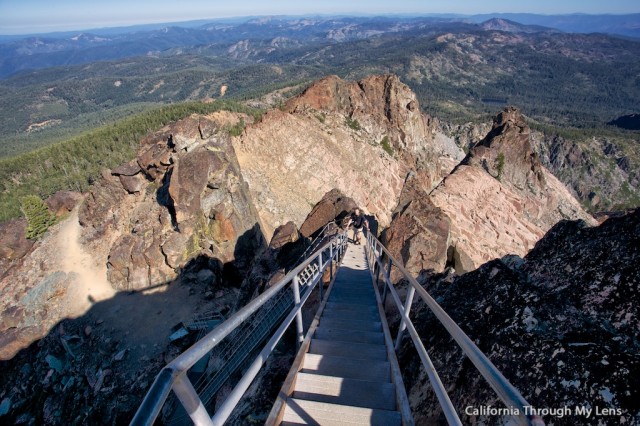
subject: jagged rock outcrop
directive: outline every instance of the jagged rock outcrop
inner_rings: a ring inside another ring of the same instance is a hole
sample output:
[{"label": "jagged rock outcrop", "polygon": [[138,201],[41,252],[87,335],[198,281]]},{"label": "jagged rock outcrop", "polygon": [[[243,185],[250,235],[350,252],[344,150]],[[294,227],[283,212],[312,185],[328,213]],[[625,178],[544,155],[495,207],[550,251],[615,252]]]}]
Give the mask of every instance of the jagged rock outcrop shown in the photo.
[{"label": "jagged rock outcrop", "polygon": [[425,269],[442,271],[447,263],[447,254],[450,244],[450,218],[433,204],[418,178],[410,174],[406,181],[390,227],[383,232],[381,241],[395,258],[402,261],[406,269],[415,276]]},{"label": "jagged rock outcrop", "polygon": [[462,164],[483,168],[488,173],[499,180],[503,180],[509,184],[521,190],[528,188],[544,188],[546,183],[539,158],[533,150],[530,140],[530,130],[520,111],[513,107],[507,107],[494,118],[493,126],[490,132],[472,148]]},{"label": "jagged rock outcrop", "polygon": [[215,258],[232,269],[243,269],[250,263],[249,259],[263,243],[258,217],[243,179],[232,147],[226,132],[218,132],[214,120],[193,116],[163,128],[142,140],[137,159],[122,165],[108,173],[94,186],[81,210],[81,223],[85,229],[84,238],[87,243],[112,240],[108,256],[108,272],[110,281],[117,289],[136,289],[170,281],[189,260],[201,256]]},{"label": "jagged rock outcrop", "polygon": [[[434,275],[423,278],[430,293],[535,408],[586,406],[594,410],[590,421],[600,424],[633,424],[639,420],[640,404],[640,350],[636,339],[640,324],[639,296],[640,271],[636,266],[640,261],[640,209],[622,217],[612,218],[597,227],[590,227],[582,221],[561,221],[550,230],[523,259],[516,256],[491,261],[477,270],[458,277]],[[455,407],[501,406],[494,394],[459,350],[454,349],[446,332],[423,307],[417,309],[415,322],[432,358]],[[418,425],[439,418],[437,404],[432,394],[423,392],[428,385],[425,374],[416,375],[417,356],[412,346],[406,341],[399,358]],[[546,416],[547,424],[570,425],[585,422],[584,416],[569,415],[562,417]],[[467,416],[461,411],[463,423],[498,424],[500,417]],[[595,414],[596,407],[600,410],[622,410],[610,416]]]},{"label": "jagged rock outcrop", "polygon": [[301,225],[312,205],[328,191],[335,188],[351,198],[368,213],[376,216],[383,227],[390,223],[390,212],[395,208],[404,178],[409,170],[418,170],[431,185],[438,182],[442,174],[439,158],[460,151],[451,138],[433,138],[435,129],[430,119],[421,112],[415,94],[394,75],[370,76],[358,82],[347,82],[335,76],[329,76],[314,83],[303,93],[287,102],[283,111],[275,110],[265,114],[261,122],[248,126],[243,134],[233,142],[243,171],[259,210],[268,237],[278,225],[291,221]]},{"label": "jagged rock outcrop", "polygon": [[[519,111],[513,108],[507,108],[495,118],[493,127],[487,136],[472,148],[466,158],[429,195],[430,200],[450,221],[449,248],[438,254],[439,258],[448,257],[458,272],[469,271],[490,260],[510,254],[525,255],[553,224],[563,219],[582,219],[593,225],[597,222],[582,209],[580,205],[567,190],[540,162],[532,147],[530,140],[530,131]],[[428,227],[430,216],[416,217]],[[439,273],[443,269],[439,267],[435,269]],[[389,244],[396,244],[390,239]],[[436,222],[441,220],[434,216]]]},{"label": "jagged rock outcrop", "polygon": [[269,245],[270,248],[278,249],[281,248],[287,244],[296,242],[300,237],[300,233],[293,222],[289,222],[283,225],[282,225],[276,229]]},{"label": "jagged rock outcrop", "polygon": [[358,206],[353,199],[346,196],[336,189],[333,189],[325,194],[319,202],[315,205],[302,224],[300,228],[300,232],[304,237],[309,238],[328,223],[335,220],[338,223]]},{"label": "jagged rock outcrop", "polygon": [[425,150],[425,141],[431,141],[432,135],[429,126],[429,118],[421,114],[416,95],[394,75],[388,74],[368,77],[356,83],[344,81],[336,76],[330,76],[320,80],[308,88],[302,96],[293,99],[287,103],[287,112],[301,112],[310,109],[344,114],[374,135],[381,128],[387,132],[379,134],[379,141],[386,135],[394,148],[402,155],[416,155],[432,153]]}]

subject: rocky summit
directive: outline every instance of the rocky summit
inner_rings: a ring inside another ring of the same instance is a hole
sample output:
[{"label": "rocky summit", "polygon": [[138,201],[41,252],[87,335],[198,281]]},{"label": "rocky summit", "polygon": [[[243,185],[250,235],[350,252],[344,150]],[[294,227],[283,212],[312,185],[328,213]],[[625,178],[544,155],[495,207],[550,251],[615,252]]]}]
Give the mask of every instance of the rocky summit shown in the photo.
[{"label": "rocky summit", "polygon": [[301,94],[288,101],[281,110],[274,110],[267,113],[260,122],[250,126],[234,143],[240,164],[268,236],[278,226],[290,221],[301,224],[311,207],[327,192],[334,188],[339,189],[369,213],[375,215],[384,227],[391,222],[390,213],[396,206],[408,170],[416,170],[423,176],[428,190],[464,155],[452,140],[437,132],[432,119],[422,113],[415,94],[394,75],[370,76],[358,82],[345,81],[335,76],[329,76],[314,83]]}]

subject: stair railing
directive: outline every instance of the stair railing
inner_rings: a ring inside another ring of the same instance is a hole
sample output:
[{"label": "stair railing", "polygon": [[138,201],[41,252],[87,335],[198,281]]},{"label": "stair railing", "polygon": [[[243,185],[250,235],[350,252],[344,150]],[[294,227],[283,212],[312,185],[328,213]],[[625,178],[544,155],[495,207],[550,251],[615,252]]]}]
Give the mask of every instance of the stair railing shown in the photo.
[{"label": "stair railing", "polygon": [[[414,297],[416,292],[428,307],[504,403],[516,424],[536,426],[544,426],[544,422],[539,416],[533,415],[532,407],[512,384],[507,380],[487,357],[404,267],[398,262],[372,233],[367,231],[366,255],[370,266],[370,271],[375,284],[381,279],[384,286],[382,301],[383,305],[387,295],[390,294],[401,317],[401,321],[395,344],[395,350],[399,350],[404,331],[407,330],[422,362],[449,425],[458,425],[462,424],[455,409],[421,340],[409,316]],[[391,280],[391,272],[392,266],[396,268],[409,283],[409,290],[404,305]]]},{"label": "stair railing", "polygon": [[[168,364],[160,371],[132,420],[131,425],[153,425],[172,389],[195,425],[222,425],[227,419],[258,373],[260,369],[291,323],[296,320],[298,341],[302,342],[304,337],[301,309],[328,269],[330,278],[334,279],[333,264],[338,265],[342,260],[348,239],[345,232],[340,232],[313,254],[266,291],[254,299]],[[211,418],[200,397],[186,374],[189,369],[268,302],[281,292],[291,288],[294,295],[295,304],[278,327],[262,350],[247,369],[238,383]],[[306,277],[306,284],[301,295],[301,274],[313,263],[318,265],[313,275]]]}]

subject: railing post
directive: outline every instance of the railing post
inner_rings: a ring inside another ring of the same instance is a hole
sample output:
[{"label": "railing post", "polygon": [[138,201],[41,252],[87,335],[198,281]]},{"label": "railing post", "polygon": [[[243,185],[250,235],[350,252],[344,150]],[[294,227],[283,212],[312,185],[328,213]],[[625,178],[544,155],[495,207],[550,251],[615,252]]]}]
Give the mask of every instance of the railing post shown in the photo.
[{"label": "railing post", "polygon": [[333,279],[333,259],[334,257],[333,244],[329,246],[330,253],[329,257],[330,279],[330,283]]},{"label": "railing post", "polygon": [[178,377],[177,377],[173,385],[173,389],[186,411],[195,425],[214,425],[207,411],[190,381],[186,376],[186,373],[184,373]]},{"label": "railing post", "polygon": [[[415,288],[412,286],[410,286],[410,289],[406,299],[403,311],[408,318],[409,314],[415,293]],[[395,344],[395,348],[396,352],[399,350],[404,330],[406,329],[406,322],[403,316],[401,322],[398,332]]]},{"label": "railing post", "polygon": [[383,306],[385,303],[388,290],[388,285],[390,285],[390,276],[392,264],[392,260],[390,256],[388,256],[387,268],[385,272],[385,280],[383,293],[382,300]]},{"label": "railing post", "polygon": [[[299,345],[304,341],[304,332],[303,328],[302,313],[300,309],[296,314],[297,339]],[[300,293],[298,277],[297,274],[293,279],[293,284],[294,300],[296,308],[300,306]]]},{"label": "railing post", "polygon": [[322,301],[323,297],[323,288],[324,284],[323,281],[324,271],[322,267],[323,263],[322,260],[323,256],[322,255],[322,251],[320,251],[318,259],[319,259],[319,267],[318,269],[320,274],[319,283],[319,293],[320,301]]},{"label": "railing post", "polygon": [[[379,256],[378,254],[375,264],[377,268],[376,272],[375,281],[374,283],[375,285],[379,292],[379,279],[381,270],[381,266],[382,250],[381,251]],[[385,287],[386,289],[386,284]]]}]

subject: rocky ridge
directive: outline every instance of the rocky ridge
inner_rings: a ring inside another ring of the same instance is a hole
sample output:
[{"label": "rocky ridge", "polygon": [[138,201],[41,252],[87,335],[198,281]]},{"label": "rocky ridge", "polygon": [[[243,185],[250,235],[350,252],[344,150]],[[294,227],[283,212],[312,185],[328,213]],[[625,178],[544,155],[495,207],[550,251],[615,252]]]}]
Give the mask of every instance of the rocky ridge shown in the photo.
[{"label": "rocky ridge", "polygon": [[[553,132],[547,132],[531,129],[531,143],[542,164],[558,178],[592,215],[604,210],[614,210],[636,206],[640,197],[640,177],[636,166],[640,153],[637,137],[630,134],[626,137],[614,136],[596,136],[588,138],[584,136],[562,136]],[[467,151],[482,139],[491,129],[491,123],[467,123],[459,125],[438,122],[441,131],[453,139],[459,147]]]},{"label": "rocky ridge", "polygon": [[[597,222],[586,213],[564,186],[542,165],[531,144],[530,130],[519,111],[514,108],[507,108],[496,116],[492,129],[487,136],[472,147],[463,161],[431,192],[423,194],[433,206],[426,209],[409,210],[401,203],[396,210],[390,228],[383,237],[393,253],[407,262],[412,273],[419,274],[427,265],[440,273],[448,263],[460,273],[472,270],[490,260],[509,254],[525,255],[546,232],[561,219],[582,219],[593,225]],[[412,236],[429,235],[426,229],[438,230],[440,244],[418,244]],[[406,222],[423,223],[411,232],[407,228]],[[417,203],[421,197],[409,197],[409,205]],[[444,226],[443,217],[450,219],[450,229]],[[424,193],[427,186],[418,184]],[[432,259],[427,264],[422,259]]]},{"label": "rocky ridge", "polygon": [[413,169],[425,176],[424,181],[429,186],[435,185],[463,155],[452,140],[443,135],[435,139],[433,121],[422,113],[415,94],[394,75],[371,76],[358,82],[347,82],[335,76],[329,76],[314,83],[303,93],[287,102],[283,109],[268,112],[259,123],[249,126],[234,143],[241,167],[257,206],[268,237],[276,227],[289,221],[301,224],[311,206],[327,192],[334,188],[339,189],[369,213],[375,215],[383,226],[390,224],[390,213],[396,205],[406,174]]},{"label": "rocky ridge", "polygon": [[[223,283],[239,285],[265,244],[258,216],[244,181],[227,132],[221,131],[215,114],[208,118],[193,116],[167,126],[143,139],[135,159],[103,174],[70,217],[54,227],[37,243],[19,239],[2,253],[3,262],[10,261],[11,269],[1,280],[3,316],[0,324],[1,358],[7,359],[34,340],[42,337],[62,318],[78,315],[90,308],[92,304],[119,291],[145,290],[169,284],[191,266],[206,270],[207,284],[213,288]],[[54,213],[67,212],[79,198],[75,194],[61,193],[46,202]],[[19,221],[2,227],[6,232],[20,231],[25,224]]]},{"label": "rocky ridge", "polygon": [[[346,82],[334,76],[323,79],[280,109],[268,112],[260,122],[249,125],[241,136],[231,140],[223,128],[229,121],[229,116],[190,117],[165,127],[143,139],[135,159],[103,174],[69,223],[82,225],[77,243],[84,254],[90,254],[101,269],[98,274],[114,289],[137,294],[180,278],[202,284],[211,298],[211,290],[227,283],[242,287],[235,300],[244,302],[283,273],[292,256],[300,251],[300,242],[330,221],[340,218],[358,204],[384,226],[390,225],[383,237],[390,250],[415,274],[421,273],[423,278],[452,266],[460,274],[508,254],[524,256],[547,231],[560,220],[581,218],[590,226],[596,223],[543,165],[535,151],[528,126],[519,112],[509,107],[497,116],[490,132],[464,156],[453,140],[437,130],[437,123],[421,113],[414,94],[393,75],[374,76],[358,82]],[[28,256],[17,271],[25,276],[18,286],[3,283],[3,315],[0,333],[6,358],[35,339],[42,337],[55,322],[72,310],[64,305],[70,284],[87,282],[70,268],[56,268],[65,252],[43,261],[55,247],[45,239],[55,237],[55,228]],[[267,248],[263,234],[272,240]],[[251,271],[251,279],[242,280]]]}]

